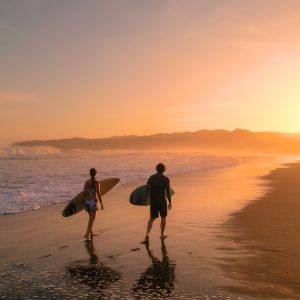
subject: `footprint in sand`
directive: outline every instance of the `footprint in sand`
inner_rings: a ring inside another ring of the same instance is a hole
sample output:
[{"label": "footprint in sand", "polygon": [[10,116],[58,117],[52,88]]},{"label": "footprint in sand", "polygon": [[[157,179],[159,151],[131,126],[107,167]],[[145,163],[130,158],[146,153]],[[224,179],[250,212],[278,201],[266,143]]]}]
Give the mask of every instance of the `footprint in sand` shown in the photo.
[{"label": "footprint in sand", "polygon": [[121,254],[118,254],[114,255],[109,255],[108,257],[109,259],[113,259],[114,260],[118,258]]},{"label": "footprint in sand", "polygon": [[66,245],[65,245],[60,247],[59,246],[58,250],[62,250],[70,246]]},{"label": "footprint in sand", "polygon": [[138,251],[142,248],[132,248],[131,251]]},{"label": "footprint in sand", "polygon": [[38,257],[39,259],[44,258],[50,257],[52,254],[48,254]]}]

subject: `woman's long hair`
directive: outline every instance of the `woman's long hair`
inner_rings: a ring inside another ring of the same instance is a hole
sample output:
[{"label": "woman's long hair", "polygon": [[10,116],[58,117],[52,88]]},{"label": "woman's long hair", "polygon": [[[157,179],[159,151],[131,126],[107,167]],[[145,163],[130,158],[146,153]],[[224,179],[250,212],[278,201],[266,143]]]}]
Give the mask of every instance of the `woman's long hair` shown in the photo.
[{"label": "woman's long hair", "polygon": [[96,180],[95,177],[97,173],[97,170],[95,168],[91,168],[90,171],[91,180],[92,184],[92,187],[95,188],[95,184]]}]

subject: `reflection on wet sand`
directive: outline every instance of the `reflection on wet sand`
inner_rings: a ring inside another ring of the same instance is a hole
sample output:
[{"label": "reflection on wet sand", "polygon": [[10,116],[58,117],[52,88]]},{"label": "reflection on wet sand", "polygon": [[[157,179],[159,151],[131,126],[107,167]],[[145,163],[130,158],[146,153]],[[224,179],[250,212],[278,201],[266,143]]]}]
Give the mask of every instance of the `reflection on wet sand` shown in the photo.
[{"label": "reflection on wet sand", "polygon": [[96,253],[95,254],[95,249],[92,241],[87,241],[85,245],[89,255],[90,259],[88,265],[83,265],[79,263],[76,263],[68,267],[67,270],[69,274],[77,279],[79,283],[86,285],[94,289],[94,292],[100,293],[111,284],[119,280],[121,276],[118,272],[100,262]]},{"label": "reflection on wet sand", "polygon": [[167,249],[164,240],[161,240],[162,261],[155,257],[149,247],[149,243],[145,244],[146,249],[149,257],[152,261],[152,265],[146,269],[135,283],[132,289],[132,291],[135,297],[158,297],[169,296],[172,292],[174,288],[175,270],[176,265],[174,261],[169,258],[167,254]]}]

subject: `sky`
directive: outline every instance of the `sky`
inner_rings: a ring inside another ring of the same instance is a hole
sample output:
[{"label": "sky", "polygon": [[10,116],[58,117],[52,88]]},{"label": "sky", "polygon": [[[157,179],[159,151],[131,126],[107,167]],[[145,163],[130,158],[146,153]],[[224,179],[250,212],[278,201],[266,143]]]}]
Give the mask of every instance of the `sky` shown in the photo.
[{"label": "sky", "polygon": [[96,0],[0,0],[0,144],[22,140],[79,137],[92,138],[135,134],[142,135],[160,132],[174,132],[221,128],[230,130],[241,128],[257,131],[271,131],[300,132],[300,0],[294,0],[184,0]]}]

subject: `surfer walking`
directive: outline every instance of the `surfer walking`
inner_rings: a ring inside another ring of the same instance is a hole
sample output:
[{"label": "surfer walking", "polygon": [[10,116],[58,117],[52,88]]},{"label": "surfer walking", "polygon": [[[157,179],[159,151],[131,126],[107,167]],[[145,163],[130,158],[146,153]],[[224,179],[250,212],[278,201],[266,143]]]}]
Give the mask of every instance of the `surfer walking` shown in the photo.
[{"label": "surfer walking", "polygon": [[93,237],[93,230],[92,232],[94,222],[96,217],[96,213],[98,209],[98,208],[97,204],[99,200],[101,206],[101,210],[103,210],[104,209],[100,192],[100,184],[96,179],[97,170],[95,168],[91,168],[93,169],[90,169],[90,174],[91,178],[85,182],[84,186],[84,190],[86,193],[87,197],[85,201],[85,210],[89,213],[89,217],[86,234],[85,235],[85,239],[90,241]]},{"label": "surfer walking", "polygon": [[[144,243],[149,243],[149,235],[152,228],[154,222],[156,218],[161,217],[161,225],[160,223],[161,231],[161,239],[165,239],[168,235],[165,235],[166,221],[168,210],[172,209],[171,198],[170,185],[170,181],[168,177],[163,174],[165,172],[166,168],[163,163],[159,163],[156,167],[157,173],[149,177],[147,183],[150,187],[151,192],[150,205],[150,218],[148,222],[146,235]],[[167,195],[168,203],[167,205],[166,196]]]}]

